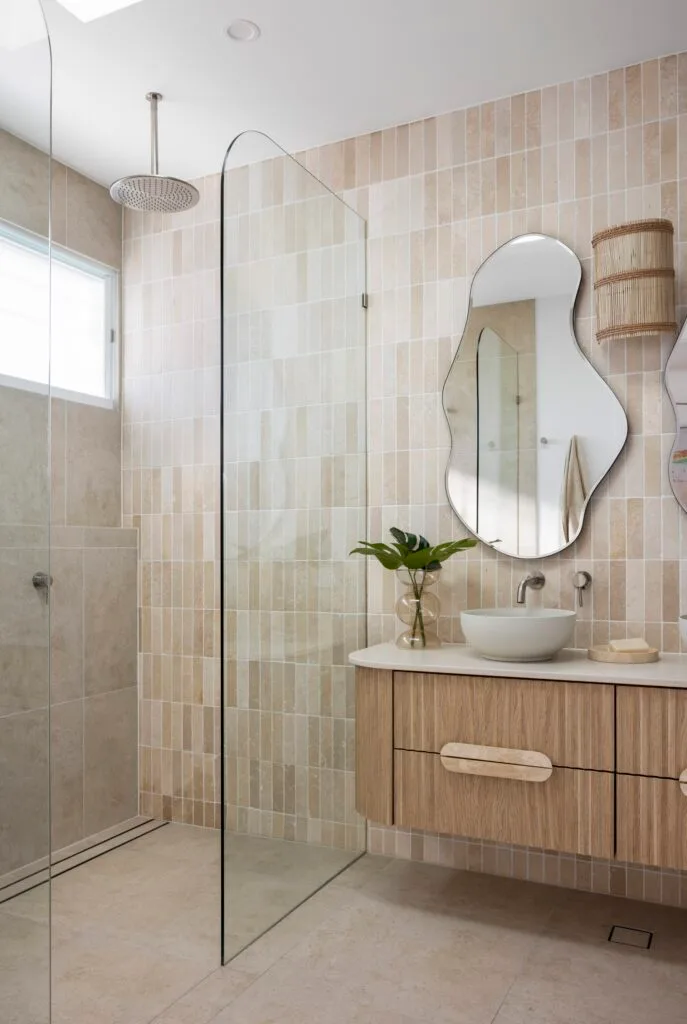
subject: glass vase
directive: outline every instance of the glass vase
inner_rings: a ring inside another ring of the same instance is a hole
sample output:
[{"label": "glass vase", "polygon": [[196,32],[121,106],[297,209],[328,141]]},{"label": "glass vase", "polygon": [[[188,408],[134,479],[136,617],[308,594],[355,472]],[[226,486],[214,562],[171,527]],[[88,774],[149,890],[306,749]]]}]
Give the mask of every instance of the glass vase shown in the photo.
[{"label": "glass vase", "polygon": [[407,649],[438,648],[441,644],[437,634],[437,624],[441,605],[435,594],[427,589],[435,584],[439,578],[440,570],[427,571],[422,569],[412,570],[403,567],[396,570],[397,577],[407,590],[396,602],[396,613],[403,623],[410,627],[398,637],[396,642],[399,647]]}]

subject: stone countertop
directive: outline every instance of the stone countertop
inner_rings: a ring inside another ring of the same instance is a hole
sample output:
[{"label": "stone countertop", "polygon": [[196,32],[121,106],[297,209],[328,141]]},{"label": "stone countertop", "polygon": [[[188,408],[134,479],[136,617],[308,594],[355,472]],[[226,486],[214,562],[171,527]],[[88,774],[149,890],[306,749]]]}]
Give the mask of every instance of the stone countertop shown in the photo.
[{"label": "stone countertop", "polygon": [[533,679],[664,687],[687,689],[687,655],[663,654],[658,662],[646,664],[611,664],[595,662],[588,658],[586,650],[564,649],[552,661],[520,663],[489,661],[467,646],[446,644],[437,649],[417,650],[404,650],[391,643],[384,643],[354,652],[348,658],[356,666],[381,670]]}]

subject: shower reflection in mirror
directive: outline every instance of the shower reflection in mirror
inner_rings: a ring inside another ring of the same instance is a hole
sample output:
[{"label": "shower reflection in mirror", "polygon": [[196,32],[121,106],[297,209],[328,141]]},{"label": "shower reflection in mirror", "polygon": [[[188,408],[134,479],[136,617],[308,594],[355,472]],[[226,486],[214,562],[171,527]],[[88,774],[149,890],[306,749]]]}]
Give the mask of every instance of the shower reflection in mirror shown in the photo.
[{"label": "shower reflection in mirror", "polygon": [[542,235],[525,235],[508,242],[482,263],[473,280],[468,317],[461,342],[444,387],[444,406],[453,441],[446,477],[448,498],[456,513],[470,530],[497,550],[518,557],[539,557],[560,551],[580,535],[586,503],[621,451],[627,435],[627,421],[619,401],[578,347],[573,330],[572,313],[581,278],[581,265],[573,252],[559,241]]}]

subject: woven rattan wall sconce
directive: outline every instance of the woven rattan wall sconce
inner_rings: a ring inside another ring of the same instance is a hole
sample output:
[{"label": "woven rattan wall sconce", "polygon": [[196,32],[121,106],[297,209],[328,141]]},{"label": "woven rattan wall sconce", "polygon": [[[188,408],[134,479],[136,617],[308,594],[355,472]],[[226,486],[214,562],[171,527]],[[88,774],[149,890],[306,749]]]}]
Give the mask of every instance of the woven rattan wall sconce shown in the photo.
[{"label": "woven rattan wall sconce", "polygon": [[642,335],[655,335],[676,330],[674,289],[673,226],[669,220],[655,219],[633,222],[606,229],[594,235],[592,242],[594,253],[594,286],[596,298],[597,336],[598,341]]}]

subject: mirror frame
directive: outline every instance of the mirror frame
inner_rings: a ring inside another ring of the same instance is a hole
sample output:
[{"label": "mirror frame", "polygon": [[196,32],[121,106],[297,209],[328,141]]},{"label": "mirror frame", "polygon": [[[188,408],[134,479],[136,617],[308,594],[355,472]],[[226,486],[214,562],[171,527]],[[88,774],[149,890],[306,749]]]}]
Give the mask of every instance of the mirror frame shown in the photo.
[{"label": "mirror frame", "polygon": [[[576,253],[561,240],[539,232],[525,232],[509,239],[491,252],[482,262],[472,276],[468,306],[459,344],[452,360],[442,388],[442,404],[451,439],[451,447],[445,471],[445,486],[448,502],[453,512],[469,533],[476,538],[486,547],[503,556],[526,561],[531,561],[555,556],[568,548],[578,540],[584,527],[586,513],[592,497],[611,471],[626,446],[629,430],[626,412],[619,398],[582,349],[575,334],[575,311],[582,283],[582,265]],[[456,439],[453,431],[446,400],[446,388],[460,355],[473,307],[473,295],[476,278],[493,258],[506,247],[527,238],[538,238],[553,241],[576,261],[578,271],[576,283],[571,299],[568,323],[573,347],[582,361],[601,381],[609,396],[615,403],[622,414],[624,421],[622,442],[604,474],[590,488],[581,510],[579,529],[571,539],[554,550],[525,555],[514,554],[499,548],[477,532],[467,523],[452,500],[450,482]]]}]

